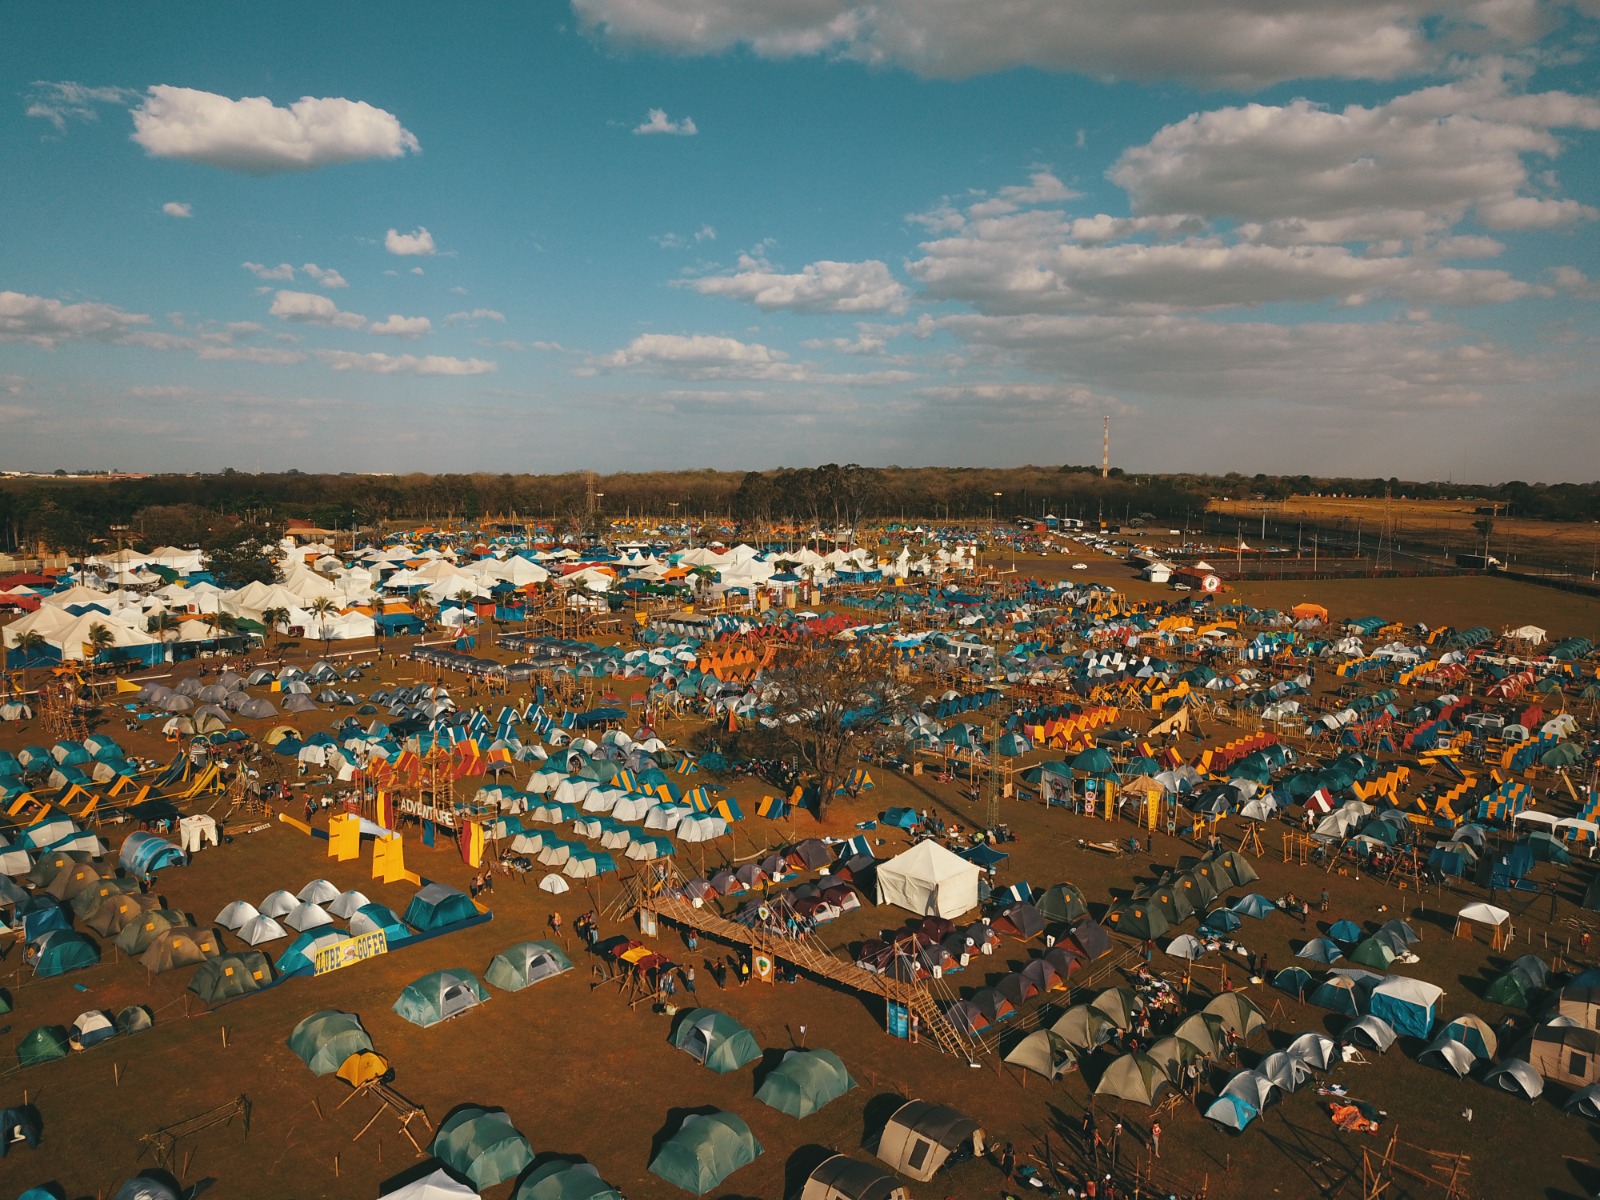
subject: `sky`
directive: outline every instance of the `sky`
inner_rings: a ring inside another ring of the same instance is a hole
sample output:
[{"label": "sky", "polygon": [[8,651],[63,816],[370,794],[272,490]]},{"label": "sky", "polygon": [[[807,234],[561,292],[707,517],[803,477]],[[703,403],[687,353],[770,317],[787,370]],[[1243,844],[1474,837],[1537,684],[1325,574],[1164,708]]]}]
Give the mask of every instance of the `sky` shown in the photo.
[{"label": "sky", "polygon": [[1493,482],[1600,478],[1600,0],[989,0],[588,0],[526,5],[9,4],[0,15],[0,469],[471,471],[758,469],[819,463],[984,466],[1097,462],[1108,415],[1114,465],[1133,471],[1309,473]]}]

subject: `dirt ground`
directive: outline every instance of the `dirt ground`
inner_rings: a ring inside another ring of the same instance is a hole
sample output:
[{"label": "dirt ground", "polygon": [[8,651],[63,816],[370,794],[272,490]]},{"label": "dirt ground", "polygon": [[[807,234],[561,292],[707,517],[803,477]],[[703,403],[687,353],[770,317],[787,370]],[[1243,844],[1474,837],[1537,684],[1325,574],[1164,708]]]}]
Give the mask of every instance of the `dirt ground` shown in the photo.
[{"label": "dirt ground", "polygon": [[[555,898],[527,883],[501,877],[488,897],[494,920],[315,979],[296,979],[210,1012],[185,993],[189,969],[155,977],[109,948],[101,966],[54,980],[32,981],[15,946],[0,964],[0,982],[13,996],[9,1044],[39,1024],[69,1024],[81,1010],[146,1003],[157,1015],[154,1030],[35,1068],[5,1072],[0,1103],[36,1103],[46,1122],[42,1146],[15,1150],[0,1169],[5,1190],[56,1180],[68,1196],[100,1196],[152,1161],[140,1137],[246,1094],[253,1108],[248,1134],[238,1121],[180,1140],[173,1167],[187,1185],[212,1180],[219,1198],[371,1196],[421,1163],[391,1115],[376,1106],[332,1077],[316,1079],[284,1044],[297,1021],[325,1007],[357,1013],[396,1071],[394,1087],[438,1120],[464,1102],[504,1107],[537,1152],[584,1157],[634,1200],[682,1195],[645,1170],[654,1150],[689,1112],[723,1107],[748,1121],[766,1152],[711,1194],[772,1200],[795,1194],[809,1169],[835,1149],[860,1155],[900,1096],[944,1102],[981,1120],[991,1138],[1014,1142],[1021,1162],[1047,1158],[1072,1173],[1083,1169],[1075,1132],[1104,1058],[1052,1084],[987,1059],[977,1067],[886,1035],[878,1003],[812,981],[718,991],[705,965],[720,949],[708,938],[693,956],[667,927],[651,944],[678,963],[697,966],[700,1001],[739,1018],[768,1052],[760,1065],[717,1077],[668,1044],[669,1019],[628,1003],[574,944],[575,971],[514,995],[495,991],[477,1011],[424,1031],[390,1011],[405,983],[446,966],[482,972],[496,951],[547,932],[552,910],[572,919],[616,895],[617,882]],[[1424,1150],[1471,1154],[1466,1196],[1580,1198],[1600,1187],[1596,1125],[1561,1113],[1562,1088],[1531,1104],[1416,1063],[1418,1045],[1403,1044],[1335,1077],[1388,1115],[1380,1137],[1338,1133],[1309,1087],[1275,1105],[1241,1137],[1226,1135],[1185,1104],[1165,1114],[1159,1189],[1217,1196],[1361,1196],[1362,1160],[1399,1132],[1398,1161],[1429,1175]],[[1313,912],[1313,927],[1346,917],[1368,926],[1403,915],[1424,935],[1414,972],[1445,987],[1442,1018],[1472,1011],[1494,1024],[1508,1014],[1481,999],[1484,986],[1506,959],[1531,950],[1550,959],[1599,923],[1576,907],[1592,867],[1539,868],[1540,894],[1522,902],[1510,955],[1451,937],[1452,914],[1482,889],[1424,893],[1282,860],[1282,825],[1267,825],[1257,866],[1264,896],[1331,894],[1330,912]],[[158,880],[163,901],[207,924],[225,904],[323,877],[403,912],[413,889],[374,882],[369,861],[333,863],[322,843],[281,824],[204,853]],[[1596,632],[1600,604],[1494,579],[1305,584],[1335,614],[1375,611],[1398,618],[1489,624],[1534,621],[1559,634]],[[1081,848],[1080,841],[1127,837],[1133,829],[1010,800],[1003,814],[1018,837],[998,882],[1078,883],[1098,911],[1195,848],[1159,833],[1148,853],[1112,857]],[[890,804],[935,809],[968,824],[981,815],[962,785],[875,771],[876,788],[835,806],[825,827],[806,814],[785,822],[748,818],[705,866],[814,833],[847,836]],[[798,1122],[753,1099],[762,1073],[800,1042],[839,1053],[859,1087],[817,1114]],[[1336,1033],[1344,1020],[1255,983],[1230,973],[1272,1016],[1244,1053],[1245,1064],[1308,1029]],[[1242,942],[1279,969],[1314,930],[1279,912],[1240,931]],[[999,1197],[1005,1184],[995,1166],[976,1161],[909,1190],[914,1197]],[[450,845],[424,850],[413,831],[405,838],[408,867],[465,889],[470,873]],[[906,923],[909,914],[868,906],[819,933],[841,947]],[[1148,1108],[1097,1103],[1102,1129],[1124,1119],[1123,1156],[1147,1164]],[[992,960],[948,980],[960,992],[991,982],[1043,948],[1008,940]],[[1253,603],[1289,604],[1302,585],[1259,584],[1239,594]],[[106,729],[137,755],[170,757],[159,737],[124,735],[117,720]],[[44,738],[31,724],[0,728],[0,746],[16,749]],[[1108,559],[1074,578],[1104,578],[1139,592]],[[908,844],[899,830],[871,832],[880,858]],[[742,779],[727,783],[749,813],[764,788]],[[1388,1197],[1445,1194],[1400,1175]],[[1220,982],[1216,970],[1196,970],[1197,1004]],[[1021,574],[1062,571],[1063,559],[1017,563]],[[359,686],[368,690],[408,670],[377,668]],[[1157,951],[1151,967],[1176,979],[1182,965]],[[305,732],[334,723],[341,711],[297,723]],[[1210,728],[1204,746],[1227,740],[1228,729]],[[683,740],[694,728],[683,723],[662,733]],[[603,936],[637,932],[606,920]],[[505,1200],[508,1182],[484,1193]],[[1034,1003],[1067,1004],[1061,992]]]}]

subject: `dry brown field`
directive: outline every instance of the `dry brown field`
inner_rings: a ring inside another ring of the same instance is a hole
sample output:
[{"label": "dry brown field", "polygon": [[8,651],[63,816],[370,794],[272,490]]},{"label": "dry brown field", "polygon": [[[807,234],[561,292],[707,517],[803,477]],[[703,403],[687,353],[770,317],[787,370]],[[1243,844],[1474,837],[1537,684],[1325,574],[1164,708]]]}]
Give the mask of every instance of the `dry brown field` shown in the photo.
[{"label": "dry brown field", "polygon": [[[967,1111],[1027,1160],[1047,1155],[1071,1176],[1083,1165],[1074,1136],[1104,1057],[1055,1083],[1024,1077],[990,1057],[979,1068],[887,1036],[876,1003],[813,981],[718,991],[705,965],[723,950],[707,938],[695,955],[666,926],[652,944],[679,963],[697,966],[700,1001],[740,1019],[768,1052],[761,1064],[718,1077],[668,1045],[668,1018],[628,1006],[574,944],[575,971],[515,995],[493,991],[483,1007],[430,1030],[413,1028],[390,1010],[404,984],[434,969],[465,966],[480,974],[499,949],[546,933],[553,910],[567,921],[616,895],[616,879],[558,898],[502,877],[489,897],[494,920],[318,978],[297,979],[209,1012],[185,993],[189,969],[156,976],[110,950],[99,967],[53,980],[32,980],[16,947],[0,963],[0,981],[15,1001],[0,1047],[42,1024],[69,1024],[81,1010],[147,1003],[157,1014],[154,1030],[25,1071],[4,1070],[0,1103],[34,1102],[45,1117],[45,1141],[36,1151],[15,1148],[0,1167],[0,1192],[56,1181],[66,1197],[108,1196],[121,1180],[151,1164],[139,1137],[245,1093],[254,1109],[248,1133],[237,1123],[182,1140],[174,1163],[184,1181],[220,1198],[367,1197],[420,1163],[388,1113],[353,1141],[378,1106],[331,1077],[316,1079],[284,1045],[296,1021],[325,1007],[356,1012],[397,1071],[394,1086],[437,1121],[463,1102],[503,1106],[537,1152],[584,1156],[632,1200],[683,1196],[645,1170],[654,1149],[687,1112],[722,1107],[747,1119],[766,1152],[710,1194],[725,1200],[787,1198],[828,1151],[863,1152],[897,1097],[922,1097]],[[1416,1063],[1417,1044],[1403,1044],[1335,1078],[1388,1115],[1381,1137],[1339,1133],[1309,1087],[1275,1105],[1242,1137],[1226,1135],[1183,1104],[1166,1115],[1158,1194],[1205,1190],[1209,1197],[1361,1197],[1363,1152],[1380,1152],[1394,1131],[1407,1146],[1472,1154],[1466,1196],[1582,1200],[1600,1187],[1596,1125],[1560,1112],[1561,1088],[1532,1104]],[[1486,980],[1511,956],[1450,936],[1450,915],[1481,889],[1423,893],[1282,860],[1280,825],[1270,824],[1258,867],[1263,895],[1331,893],[1331,910],[1304,929],[1283,913],[1247,923],[1240,940],[1280,969],[1306,937],[1342,916],[1369,926],[1403,915],[1424,935],[1414,972],[1446,988],[1441,1014],[1528,1021],[1482,1000]],[[373,882],[368,861],[333,863],[324,844],[281,824],[204,853],[158,880],[164,902],[208,924],[225,904],[325,877],[403,912],[412,889]],[[1492,579],[1249,585],[1250,602],[1285,604],[1299,587],[1336,610],[1465,624],[1534,620],[1560,633],[1596,631],[1600,603]],[[1019,836],[999,883],[1075,881],[1096,910],[1195,851],[1187,842],[1156,833],[1150,852],[1112,857],[1082,848],[1082,841],[1127,837],[1133,829],[1010,800],[1002,814]],[[836,805],[825,824],[804,813],[780,823],[750,817],[731,838],[683,863],[690,873],[807,835],[847,836],[890,804],[927,808],[968,825],[982,815],[966,785],[875,770],[876,788]],[[753,1099],[761,1074],[800,1039],[837,1051],[860,1086],[818,1114],[796,1122]],[[1539,868],[1540,895],[1518,900],[1516,953],[1561,953],[1600,921],[1576,907],[1593,867]],[[1236,966],[1230,975],[1270,1012],[1273,1026],[1244,1050],[1246,1064],[1305,1029],[1337,1033],[1344,1020],[1245,979]],[[1001,1197],[1004,1181],[993,1165],[972,1162],[910,1191],[917,1199]],[[868,906],[820,932],[841,950],[909,921],[908,913]],[[449,843],[425,850],[409,830],[406,863],[423,876],[465,888],[471,874]],[[1038,943],[1005,942],[995,957],[949,979],[958,992],[986,984],[1040,951]],[[1100,1121],[1126,1120],[1123,1154],[1145,1162],[1150,1109],[1100,1102]],[[106,728],[133,753],[165,760],[172,751],[155,734],[124,735],[119,719]],[[1072,578],[1101,578],[1137,592],[1166,592],[1126,581],[1126,569],[1106,559]],[[12,750],[48,739],[34,724],[0,727],[0,745]],[[360,688],[417,677],[405,660],[375,665]],[[1021,574],[1068,572],[1074,556],[1016,562]],[[750,813],[765,787],[739,778],[723,781]],[[1444,1193],[1399,1175],[1386,1200]],[[908,845],[898,829],[871,832],[880,858]],[[1179,747],[1188,756],[1231,735],[1224,724]],[[1196,1002],[1221,983],[1216,970],[1198,970]],[[333,725],[343,710],[295,722],[306,733]],[[686,743],[699,724],[667,724],[662,736]],[[1175,979],[1182,967],[1157,951],[1151,966]],[[607,920],[604,936],[637,932]],[[1127,722],[1142,731],[1151,718],[1130,712]],[[1401,1160],[1428,1171],[1416,1149]],[[461,703],[479,703],[447,678]],[[638,681],[607,685],[628,696]],[[507,1200],[508,1182],[484,1194]],[[245,725],[257,737],[272,721]]]},{"label": "dry brown field", "polygon": [[[1268,521],[1285,523],[1304,522],[1354,529],[1358,521],[1374,537],[1385,521],[1386,508],[1398,539],[1440,548],[1448,553],[1482,553],[1482,539],[1472,526],[1483,518],[1474,511],[1479,505],[1467,500],[1385,500],[1380,498],[1296,496],[1284,501],[1212,500],[1208,510],[1242,519],[1247,530],[1265,514]],[[1498,515],[1489,551],[1500,559],[1523,558],[1564,565],[1586,577],[1595,569],[1600,555],[1600,524],[1544,521]]]}]

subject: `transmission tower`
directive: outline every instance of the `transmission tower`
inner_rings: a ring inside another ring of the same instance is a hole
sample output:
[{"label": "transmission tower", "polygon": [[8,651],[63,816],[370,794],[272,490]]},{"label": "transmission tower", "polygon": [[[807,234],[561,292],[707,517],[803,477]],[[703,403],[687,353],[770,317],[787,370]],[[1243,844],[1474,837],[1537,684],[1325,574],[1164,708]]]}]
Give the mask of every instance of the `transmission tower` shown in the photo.
[{"label": "transmission tower", "polygon": [[1383,521],[1375,563],[1375,571],[1393,570],[1393,547],[1394,533],[1392,523],[1392,489],[1386,487]]}]

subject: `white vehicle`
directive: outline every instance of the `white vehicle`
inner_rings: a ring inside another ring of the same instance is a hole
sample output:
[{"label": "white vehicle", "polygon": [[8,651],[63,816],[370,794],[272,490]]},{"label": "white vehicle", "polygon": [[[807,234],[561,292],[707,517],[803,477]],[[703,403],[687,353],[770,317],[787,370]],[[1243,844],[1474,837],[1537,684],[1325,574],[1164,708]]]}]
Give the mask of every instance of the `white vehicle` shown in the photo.
[{"label": "white vehicle", "polygon": [[1073,563],[1072,569],[1080,571],[1088,569],[1087,564],[1082,562]]}]

